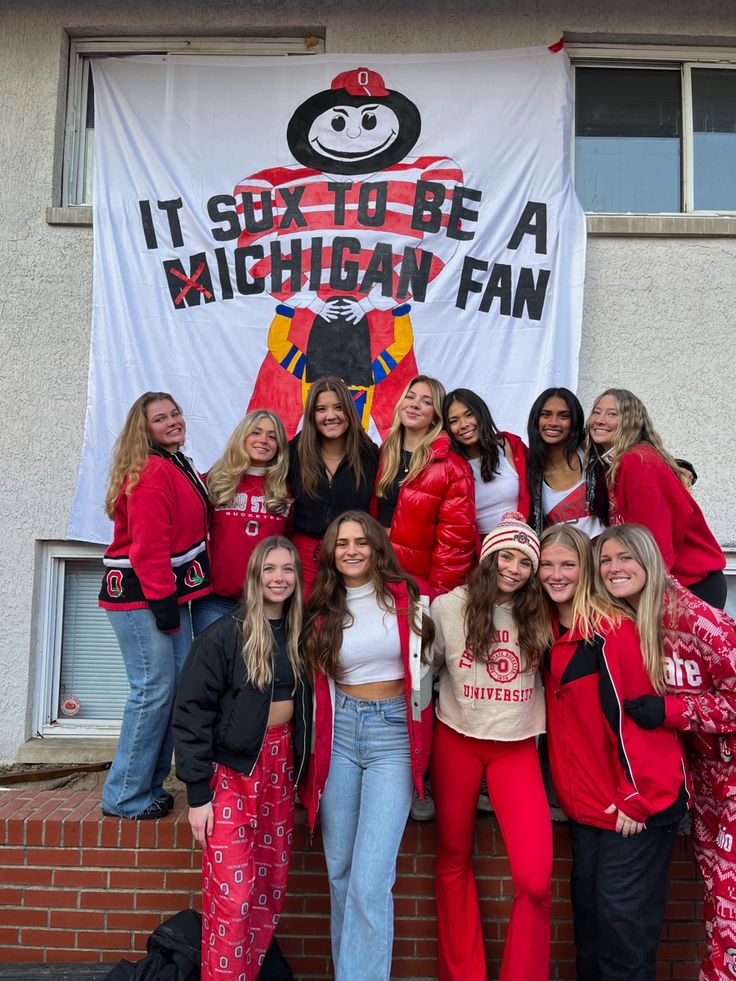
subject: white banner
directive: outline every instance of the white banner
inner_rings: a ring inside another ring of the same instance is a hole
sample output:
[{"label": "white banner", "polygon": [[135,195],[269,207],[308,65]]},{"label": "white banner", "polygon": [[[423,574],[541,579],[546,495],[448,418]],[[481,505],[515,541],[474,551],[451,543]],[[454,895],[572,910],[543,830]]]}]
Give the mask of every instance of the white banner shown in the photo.
[{"label": "white banner", "polygon": [[88,403],[80,474],[68,531],[70,538],[106,542],[111,533],[101,506],[112,445],[132,402],[145,390],[169,390],[182,405],[188,425],[186,451],[203,470],[216,459],[234,425],[250,407],[279,411],[290,435],[298,428],[308,383],[323,374],[338,374],[348,382],[367,430],[378,440],[385,433],[399,392],[417,370],[482,394],[501,427],[523,434],[530,403],[549,384],[576,387],[585,255],[585,220],[570,179],[573,79],[565,52],[538,48],[478,54],[248,58],[193,56],[136,56],[95,60],[94,296]]}]

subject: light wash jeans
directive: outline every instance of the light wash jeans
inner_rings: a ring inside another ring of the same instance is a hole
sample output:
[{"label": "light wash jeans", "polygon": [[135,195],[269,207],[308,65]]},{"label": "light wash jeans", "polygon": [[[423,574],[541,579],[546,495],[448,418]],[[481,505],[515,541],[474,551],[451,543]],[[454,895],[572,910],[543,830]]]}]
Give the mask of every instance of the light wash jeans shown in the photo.
[{"label": "light wash jeans", "polygon": [[154,614],[148,609],[106,611],[117,638],[127,673],[130,690],[124,711],[117,750],[103,790],[102,803],[104,810],[123,817],[134,817],[163,795],[163,782],[170,773],[173,749],[172,715],[177,680],[192,642],[191,621],[188,604],[179,605],[181,630],[174,634],[164,634],[156,628]]},{"label": "light wash jeans", "polygon": [[215,594],[209,594],[203,597],[193,600],[191,604],[191,613],[193,634],[195,638],[212,623],[224,615],[231,612],[238,604],[238,600]]},{"label": "light wash jeans", "polygon": [[331,939],[336,981],[388,981],[391,967],[393,936],[393,887],[396,875],[396,860],[411,804],[413,785],[405,700],[403,696],[379,701],[368,701],[351,697],[336,689],[333,747],[329,773],[320,806],[321,824],[331,895]]}]

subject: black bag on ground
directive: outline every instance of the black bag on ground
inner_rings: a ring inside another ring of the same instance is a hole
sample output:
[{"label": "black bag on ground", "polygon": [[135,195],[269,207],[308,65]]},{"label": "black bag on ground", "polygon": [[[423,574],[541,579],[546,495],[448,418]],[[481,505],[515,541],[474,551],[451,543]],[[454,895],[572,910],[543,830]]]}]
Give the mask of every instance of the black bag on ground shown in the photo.
[{"label": "black bag on ground", "polygon": [[[200,981],[201,957],[201,914],[191,909],[181,911],[162,923],[150,936],[147,943],[147,956],[136,964],[122,959],[106,977],[103,981]],[[260,981],[294,981],[294,975],[273,936],[258,977]]]},{"label": "black bag on ground", "polygon": [[147,956],[135,964],[122,959],[106,977],[103,981],[199,981],[201,962],[201,915],[192,909],[181,911],[162,923],[150,936],[147,943]]}]

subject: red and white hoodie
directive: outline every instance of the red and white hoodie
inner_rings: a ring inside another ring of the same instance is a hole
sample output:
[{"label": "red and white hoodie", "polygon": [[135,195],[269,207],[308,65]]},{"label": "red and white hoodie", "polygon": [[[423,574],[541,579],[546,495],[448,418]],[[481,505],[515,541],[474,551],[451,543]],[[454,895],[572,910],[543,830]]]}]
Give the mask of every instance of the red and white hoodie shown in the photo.
[{"label": "red and white hoodie", "polygon": [[[712,607],[673,580],[674,594],[666,598],[663,614],[665,664],[667,693],[665,697],[665,726],[685,733],[685,744],[689,754],[720,761],[730,769],[736,761],[736,622],[723,612]],[[736,770],[729,769],[723,780],[732,780],[736,775]]]}]

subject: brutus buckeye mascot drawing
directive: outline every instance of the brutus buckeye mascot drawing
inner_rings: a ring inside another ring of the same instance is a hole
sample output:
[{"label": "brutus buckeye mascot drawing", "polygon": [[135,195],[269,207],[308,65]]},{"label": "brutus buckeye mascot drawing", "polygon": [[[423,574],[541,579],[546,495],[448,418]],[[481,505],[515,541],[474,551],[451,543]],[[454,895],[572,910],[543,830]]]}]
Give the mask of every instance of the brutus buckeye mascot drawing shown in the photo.
[{"label": "brutus buckeye mascot drawing", "polygon": [[[267,405],[279,413],[290,436],[297,430],[310,384],[327,375],[339,376],[347,384],[365,429],[372,418],[381,436],[388,430],[394,405],[407,381],[417,373],[410,313],[413,297],[401,263],[423,264],[426,282],[436,278],[458,245],[445,235],[453,190],[464,178],[457,164],[444,156],[408,157],[422,130],[418,107],[400,92],[387,89],[381,74],[363,67],[337,74],[329,89],[311,96],[296,109],[288,124],[287,143],[298,165],[269,168],[240,181],[234,191],[244,222],[238,246],[262,245],[263,251],[250,270],[253,277],[262,277],[277,304],[268,334],[268,348],[255,385],[248,409]],[[412,218],[418,181],[440,183],[445,190],[441,227],[428,230]]]}]

